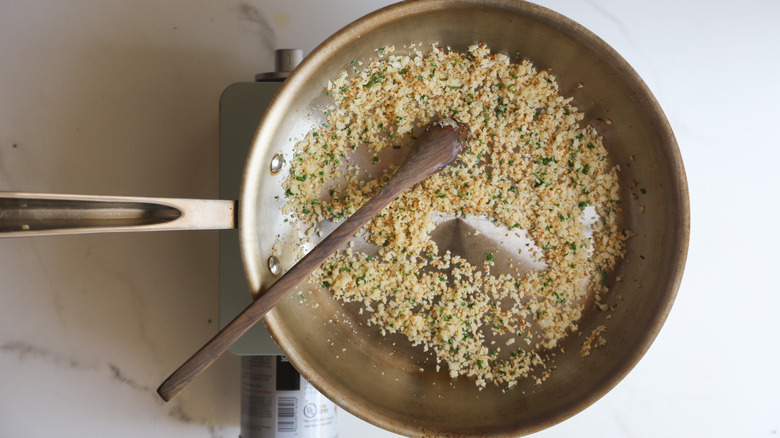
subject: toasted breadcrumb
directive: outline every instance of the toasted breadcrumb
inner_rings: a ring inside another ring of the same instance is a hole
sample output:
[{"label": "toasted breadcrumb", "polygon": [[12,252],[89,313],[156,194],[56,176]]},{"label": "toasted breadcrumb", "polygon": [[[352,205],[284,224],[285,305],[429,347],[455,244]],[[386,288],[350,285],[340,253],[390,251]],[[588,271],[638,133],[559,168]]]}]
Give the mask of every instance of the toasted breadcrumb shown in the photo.
[{"label": "toasted breadcrumb", "polygon": [[589,356],[592,348],[594,347],[598,348],[606,344],[606,341],[602,335],[603,332],[606,331],[606,326],[600,325],[594,329],[590,335],[585,340],[582,345],[581,353],[583,357]]},{"label": "toasted breadcrumb", "polygon": [[[621,229],[617,221],[620,205],[618,167],[610,164],[603,141],[594,127],[579,125],[584,116],[567,97],[559,95],[556,79],[548,70],[538,71],[527,59],[513,63],[504,54],[493,54],[483,45],[474,45],[464,54],[433,46],[426,54],[418,49],[396,56],[394,46],[377,50],[377,56],[359,68],[352,66],[327,84],[335,105],[325,110],[326,123],[308,133],[297,145],[289,177],[284,184],[288,201],[283,211],[310,225],[347,218],[380,189],[397,167],[391,165],[374,177],[366,172],[383,161],[386,152],[407,150],[418,131],[433,120],[450,116],[467,127],[471,136],[458,161],[405,192],[373,219],[362,231],[365,240],[380,249],[373,257],[352,248],[332,255],[308,280],[328,290],[337,300],[362,303],[368,321],[384,334],[401,333],[414,345],[434,352],[438,364],[444,363],[451,377],[469,376],[482,388],[489,382],[509,389],[524,377],[541,383],[553,370],[540,355],[576,329],[589,293],[600,307],[612,268],[623,255],[625,243],[631,233]],[[540,249],[546,267],[516,276],[491,274],[492,255],[481,265],[474,265],[458,255],[440,251],[429,235],[436,225],[433,218],[436,213],[482,216],[512,231],[524,230]],[[602,341],[600,329],[583,346],[583,355],[589,354],[592,343]],[[586,221],[586,215],[596,216],[598,220]]]}]

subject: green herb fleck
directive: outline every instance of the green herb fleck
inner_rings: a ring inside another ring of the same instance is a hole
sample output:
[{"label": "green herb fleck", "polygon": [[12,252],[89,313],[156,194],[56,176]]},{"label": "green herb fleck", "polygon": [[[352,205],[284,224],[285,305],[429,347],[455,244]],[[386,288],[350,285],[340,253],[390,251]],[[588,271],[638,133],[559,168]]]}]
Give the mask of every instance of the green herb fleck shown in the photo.
[{"label": "green herb fleck", "polygon": [[602,268],[600,264],[598,267],[598,269],[601,275],[604,285],[607,286],[608,279],[608,275]]},{"label": "green herb fleck", "polygon": [[373,74],[367,83],[363,85],[364,88],[368,88],[372,86],[373,84],[380,83],[381,79],[382,79],[384,74],[387,69],[387,67],[385,67],[381,72],[377,74]]}]

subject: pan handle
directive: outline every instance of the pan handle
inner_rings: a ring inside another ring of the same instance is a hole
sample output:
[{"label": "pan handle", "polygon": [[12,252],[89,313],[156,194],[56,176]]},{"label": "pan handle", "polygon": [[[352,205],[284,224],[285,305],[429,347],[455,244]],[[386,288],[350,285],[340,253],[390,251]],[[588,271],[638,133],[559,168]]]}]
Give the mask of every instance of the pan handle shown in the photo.
[{"label": "pan handle", "polygon": [[11,237],[108,232],[208,229],[227,229],[236,228],[236,217],[237,201],[139,197],[47,194],[13,192],[0,192],[0,237]]}]

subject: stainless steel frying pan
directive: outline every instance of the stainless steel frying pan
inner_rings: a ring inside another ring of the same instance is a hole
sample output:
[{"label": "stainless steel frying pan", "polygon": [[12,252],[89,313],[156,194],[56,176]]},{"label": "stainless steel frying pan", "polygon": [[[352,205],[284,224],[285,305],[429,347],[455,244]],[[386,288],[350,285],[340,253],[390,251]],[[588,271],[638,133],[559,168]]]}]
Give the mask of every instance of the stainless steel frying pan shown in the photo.
[{"label": "stainless steel frying pan", "polygon": [[[586,111],[586,121],[598,129],[615,164],[624,164],[621,174],[626,226],[637,234],[628,243],[626,259],[617,267],[607,304],[620,304],[607,321],[607,314],[587,309],[579,326],[584,337],[600,324],[608,327],[608,343],[585,359],[579,352],[583,337],[574,334],[562,343],[567,353],[558,352],[553,363],[557,368],[542,386],[528,379],[506,393],[490,385],[481,391],[468,379],[451,380],[447,374],[435,372],[429,355],[400,338],[382,337],[353,307],[345,306],[313,287],[305,301],[296,294],[287,297],[264,320],[276,342],[305,377],[331,400],[364,420],[404,435],[515,436],[534,432],[573,416],[609,391],[632,369],[656,337],[673,303],[681,279],[688,246],[689,222],[687,183],[675,138],[659,105],[637,74],[613,49],[583,27],[545,8],[522,2],[492,0],[470,1],[421,0],[401,3],[384,8],[354,22],[318,46],[289,77],[267,111],[259,127],[247,161],[238,210],[234,201],[189,201],[142,198],[64,198],[56,206],[31,195],[0,193],[0,228],[7,236],[28,233],[54,234],[51,217],[68,232],[85,232],[84,223],[101,231],[169,229],[197,227],[220,228],[238,226],[245,270],[251,290],[257,296],[278,277],[267,268],[270,256],[277,257],[285,269],[295,261],[295,248],[277,245],[281,241],[293,242],[300,235],[296,225],[281,220],[285,171],[275,172],[281,156],[290,159],[294,143],[319,122],[323,105],[330,103],[324,89],[328,81],[350,65],[351,60],[368,60],[380,46],[435,42],[459,51],[481,41],[495,52],[520,53],[540,68],[553,68],[563,95],[575,97],[574,105]],[[190,221],[196,213],[208,212],[208,221]],[[634,183],[638,181],[646,191],[640,195]]]}]

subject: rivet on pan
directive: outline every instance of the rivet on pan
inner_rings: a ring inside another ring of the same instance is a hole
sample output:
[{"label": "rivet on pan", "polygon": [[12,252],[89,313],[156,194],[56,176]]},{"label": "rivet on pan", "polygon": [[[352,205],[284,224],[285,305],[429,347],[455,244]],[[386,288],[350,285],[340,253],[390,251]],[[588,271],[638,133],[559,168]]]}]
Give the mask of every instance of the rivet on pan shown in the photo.
[{"label": "rivet on pan", "polygon": [[273,255],[269,257],[268,262],[268,266],[270,270],[273,275],[277,275],[281,273],[281,265],[278,258],[277,257]]},{"label": "rivet on pan", "polygon": [[284,162],[284,157],[279,154],[277,154],[273,156],[271,160],[270,167],[271,174],[275,175],[276,174],[280,172],[283,166]]}]

